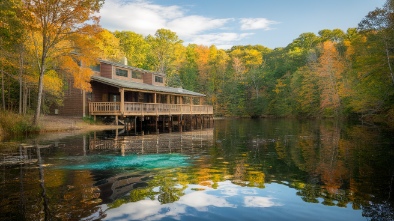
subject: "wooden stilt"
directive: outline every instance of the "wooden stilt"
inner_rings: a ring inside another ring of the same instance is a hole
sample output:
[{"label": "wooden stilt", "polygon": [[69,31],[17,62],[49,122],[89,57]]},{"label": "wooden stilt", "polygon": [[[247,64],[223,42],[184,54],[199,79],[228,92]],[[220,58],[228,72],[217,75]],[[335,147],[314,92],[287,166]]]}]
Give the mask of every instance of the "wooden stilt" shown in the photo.
[{"label": "wooden stilt", "polygon": [[155,130],[157,134],[159,131],[158,126],[158,122],[159,118],[158,120],[159,116],[156,116],[155,119]]},{"label": "wooden stilt", "polygon": [[134,131],[136,135],[137,132],[137,116],[135,116],[134,119]]}]

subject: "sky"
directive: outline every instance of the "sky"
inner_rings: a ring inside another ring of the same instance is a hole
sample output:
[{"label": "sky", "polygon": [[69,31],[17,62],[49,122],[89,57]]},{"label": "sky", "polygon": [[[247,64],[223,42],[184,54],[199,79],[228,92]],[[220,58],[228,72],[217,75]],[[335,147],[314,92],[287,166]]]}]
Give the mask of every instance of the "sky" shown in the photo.
[{"label": "sky", "polygon": [[162,28],[171,30],[176,33],[179,39],[183,40],[185,45],[194,44],[210,46],[214,45],[222,49],[228,49],[235,45],[262,45],[271,49],[287,46],[302,33],[311,32],[317,35],[320,30],[339,28],[346,32],[347,28],[355,28],[358,24],[368,13],[378,7],[382,7],[386,0],[106,0],[99,14],[101,26],[111,31],[131,31],[145,36],[154,35],[157,30]]}]

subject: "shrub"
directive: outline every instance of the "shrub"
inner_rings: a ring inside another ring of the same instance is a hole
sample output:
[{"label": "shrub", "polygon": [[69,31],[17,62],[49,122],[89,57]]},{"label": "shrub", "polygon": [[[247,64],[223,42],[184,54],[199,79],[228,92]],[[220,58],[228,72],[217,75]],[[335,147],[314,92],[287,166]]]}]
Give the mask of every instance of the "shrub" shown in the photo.
[{"label": "shrub", "polygon": [[31,116],[25,116],[14,113],[13,112],[3,111],[4,112],[0,112],[0,125],[4,134],[7,135],[13,136],[14,135],[27,134],[34,133],[39,131],[39,128],[33,125],[32,123]]}]

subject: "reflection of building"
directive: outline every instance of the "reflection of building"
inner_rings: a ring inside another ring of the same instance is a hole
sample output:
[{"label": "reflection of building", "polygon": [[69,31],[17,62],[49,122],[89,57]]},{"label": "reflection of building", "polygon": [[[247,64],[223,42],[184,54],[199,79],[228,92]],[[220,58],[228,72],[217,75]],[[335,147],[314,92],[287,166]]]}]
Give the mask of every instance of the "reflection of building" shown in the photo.
[{"label": "reflection of building", "polygon": [[122,152],[122,153],[129,152],[140,154],[149,153],[192,153],[201,151],[202,147],[213,144],[213,128],[206,128],[208,129],[195,130],[186,132],[174,133],[167,133],[139,136],[117,136],[113,139],[100,139],[96,137],[91,137],[89,144],[89,150],[116,149]]},{"label": "reflection of building", "polygon": [[[120,151],[123,156],[125,153],[142,154],[162,154],[171,153],[198,154],[207,150],[205,147],[213,145],[213,128],[206,128],[208,129],[195,130],[187,132],[180,132],[156,134],[140,136],[118,136],[108,139],[100,139],[99,136],[91,136],[89,143],[89,151],[114,150]],[[132,172],[113,176],[108,178],[104,178],[94,185],[99,187],[101,191],[100,196],[104,203],[109,203],[127,194],[132,190],[139,187],[144,187],[147,185],[146,181],[150,180],[150,174],[144,173],[138,173]]]},{"label": "reflection of building", "polygon": [[100,190],[100,197],[104,203],[109,203],[114,201],[129,193],[132,190],[141,187],[145,187],[149,184],[145,183],[150,179],[149,174],[141,173],[143,174],[131,173],[123,174],[118,175],[102,180],[95,184]]}]

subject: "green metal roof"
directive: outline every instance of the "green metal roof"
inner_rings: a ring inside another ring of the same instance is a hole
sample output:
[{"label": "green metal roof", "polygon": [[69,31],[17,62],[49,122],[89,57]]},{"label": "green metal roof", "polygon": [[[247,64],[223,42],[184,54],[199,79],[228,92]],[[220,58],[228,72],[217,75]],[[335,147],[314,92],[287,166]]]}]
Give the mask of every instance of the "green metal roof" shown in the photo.
[{"label": "green metal roof", "polygon": [[167,87],[163,86],[158,86],[142,83],[133,82],[115,79],[105,78],[107,77],[96,76],[92,76],[91,80],[112,86],[120,88],[129,89],[140,90],[156,92],[169,93],[173,94],[186,95],[198,97],[203,97],[206,95],[195,92],[180,88]]}]

